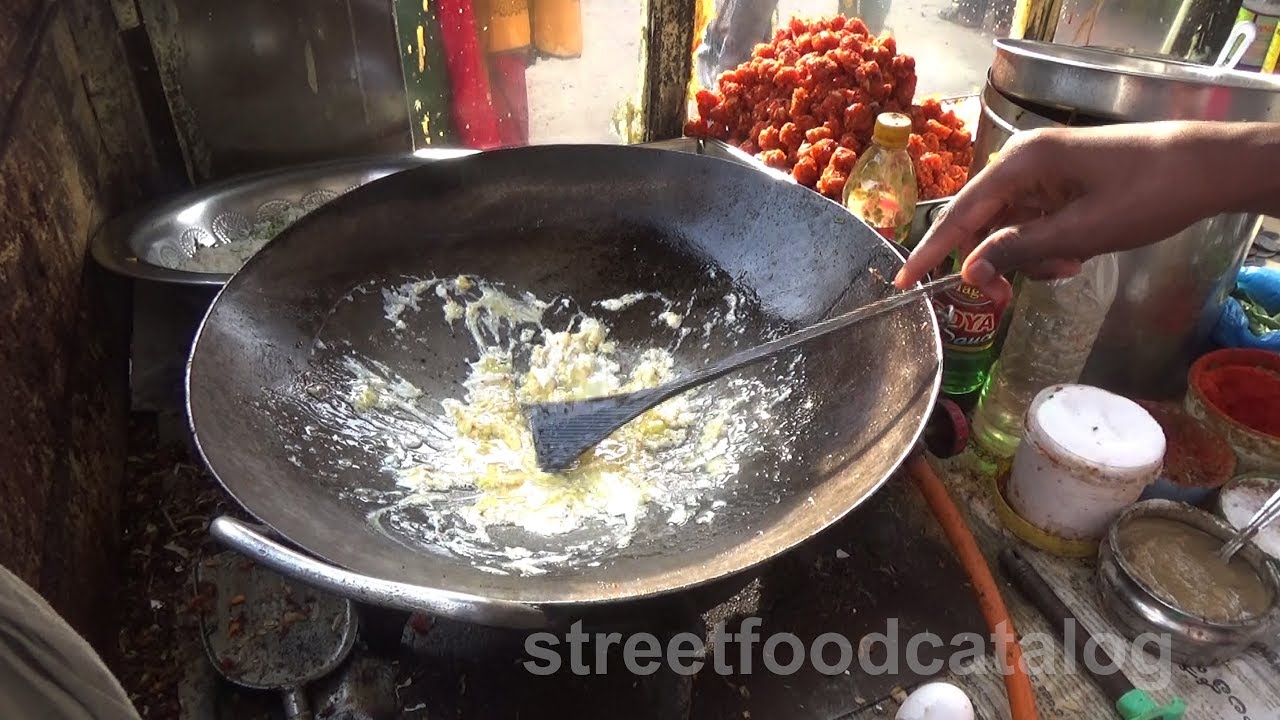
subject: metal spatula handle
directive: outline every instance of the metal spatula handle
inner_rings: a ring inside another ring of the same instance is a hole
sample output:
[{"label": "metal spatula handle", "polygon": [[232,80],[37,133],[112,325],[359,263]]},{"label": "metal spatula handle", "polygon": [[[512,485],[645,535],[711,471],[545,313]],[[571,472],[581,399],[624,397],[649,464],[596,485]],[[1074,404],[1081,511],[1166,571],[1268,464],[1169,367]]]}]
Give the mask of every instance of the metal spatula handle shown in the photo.
[{"label": "metal spatula handle", "polygon": [[675,381],[661,387],[666,393],[664,400],[692,387],[707,383],[733,371],[779,354],[799,346],[811,340],[905,305],[958,285],[961,279],[960,275],[954,274],[927,283],[909,291],[898,293],[776,339],[735,354],[682,376]]},{"label": "metal spatula handle", "polygon": [[534,441],[534,449],[541,467],[554,471],[566,470],[586,451],[644,412],[689,389],[707,383],[736,370],[787,351],[812,340],[958,285],[962,279],[957,273],[929,282],[912,290],[896,294],[782,337],[735,354],[685,375],[670,383],[632,393],[573,401],[535,404],[525,407]]}]

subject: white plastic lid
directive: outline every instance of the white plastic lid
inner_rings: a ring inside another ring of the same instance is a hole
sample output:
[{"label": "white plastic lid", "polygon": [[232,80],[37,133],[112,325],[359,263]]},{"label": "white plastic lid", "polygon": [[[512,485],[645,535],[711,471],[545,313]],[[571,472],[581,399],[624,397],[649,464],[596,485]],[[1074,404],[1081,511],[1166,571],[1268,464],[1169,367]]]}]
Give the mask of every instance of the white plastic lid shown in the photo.
[{"label": "white plastic lid", "polygon": [[1082,385],[1057,385],[1045,389],[1036,396],[1028,411],[1028,431],[1050,442],[1055,449],[1069,456],[1065,458],[1100,468],[1124,471],[1150,470],[1159,467],[1163,460],[1166,442],[1162,428],[1146,410],[1131,400],[1099,388]]}]

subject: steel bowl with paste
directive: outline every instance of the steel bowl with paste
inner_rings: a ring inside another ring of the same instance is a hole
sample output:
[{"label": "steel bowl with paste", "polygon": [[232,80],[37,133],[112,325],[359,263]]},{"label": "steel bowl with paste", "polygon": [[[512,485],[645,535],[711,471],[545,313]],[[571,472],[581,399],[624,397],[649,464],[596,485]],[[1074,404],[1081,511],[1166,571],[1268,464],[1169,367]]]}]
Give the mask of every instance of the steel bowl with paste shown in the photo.
[{"label": "steel bowl with paste", "polygon": [[1162,500],[1149,500],[1134,505],[1125,511],[1110,528],[1099,549],[1098,586],[1104,612],[1120,632],[1132,641],[1142,637],[1167,636],[1169,657],[1176,663],[1202,666],[1222,663],[1244,652],[1254,643],[1267,641],[1280,625],[1280,575],[1255,546],[1245,546],[1232,560],[1247,564],[1255,573],[1268,598],[1260,611],[1230,620],[1206,617],[1167,599],[1132,562],[1124,531],[1137,522],[1154,519],[1171,521],[1226,542],[1234,532],[1229,525],[1210,514],[1179,503]]}]

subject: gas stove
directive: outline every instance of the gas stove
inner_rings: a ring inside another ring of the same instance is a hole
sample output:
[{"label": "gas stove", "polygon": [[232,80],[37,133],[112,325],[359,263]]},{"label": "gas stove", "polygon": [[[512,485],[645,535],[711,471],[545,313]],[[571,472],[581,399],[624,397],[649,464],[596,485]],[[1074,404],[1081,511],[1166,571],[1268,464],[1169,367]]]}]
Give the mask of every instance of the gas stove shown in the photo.
[{"label": "gas stove", "polygon": [[[775,717],[824,719],[852,717],[886,699],[895,688],[908,689],[940,672],[906,662],[907,638],[926,636],[947,639],[963,633],[986,633],[983,620],[962,572],[911,483],[897,476],[860,509],[820,537],[762,569],[725,602],[685,617],[637,618],[607,627],[576,626],[542,636],[360,606],[360,639],[351,659],[331,676],[315,683],[310,690],[317,718],[382,719],[457,718],[461,720],[587,718],[720,720]],[[279,717],[279,695],[243,690],[222,681],[203,683],[218,720]],[[855,653],[843,671],[841,653]],[[917,656],[926,666],[932,658],[924,651]]]}]

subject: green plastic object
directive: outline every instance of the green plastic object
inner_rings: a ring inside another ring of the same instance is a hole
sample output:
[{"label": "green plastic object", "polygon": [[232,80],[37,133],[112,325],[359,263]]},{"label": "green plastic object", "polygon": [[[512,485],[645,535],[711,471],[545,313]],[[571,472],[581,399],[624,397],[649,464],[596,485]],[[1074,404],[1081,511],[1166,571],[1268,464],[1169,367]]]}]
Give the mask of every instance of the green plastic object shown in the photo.
[{"label": "green plastic object", "polygon": [[1184,715],[1187,709],[1185,703],[1180,699],[1175,698],[1167,705],[1163,707],[1157,705],[1145,691],[1138,689],[1134,689],[1123,695],[1115,704],[1117,712],[1123,720],[1180,720]]}]

